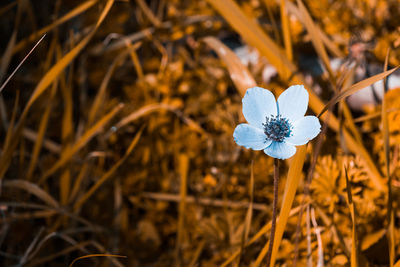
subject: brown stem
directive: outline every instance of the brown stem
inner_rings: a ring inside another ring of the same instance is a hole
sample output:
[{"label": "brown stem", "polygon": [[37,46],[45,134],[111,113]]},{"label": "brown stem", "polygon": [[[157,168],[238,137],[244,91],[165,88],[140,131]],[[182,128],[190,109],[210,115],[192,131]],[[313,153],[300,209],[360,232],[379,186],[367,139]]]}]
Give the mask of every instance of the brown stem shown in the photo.
[{"label": "brown stem", "polygon": [[274,159],[274,188],[273,207],[272,220],[270,238],[269,242],[269,246],[267,254],[267,265],[265,266],[269,267],[270,265],[273,246],[275,234],[276,226],[276,220],[277,206],[278,194],[279,174],[279,161],[278,159]]}]

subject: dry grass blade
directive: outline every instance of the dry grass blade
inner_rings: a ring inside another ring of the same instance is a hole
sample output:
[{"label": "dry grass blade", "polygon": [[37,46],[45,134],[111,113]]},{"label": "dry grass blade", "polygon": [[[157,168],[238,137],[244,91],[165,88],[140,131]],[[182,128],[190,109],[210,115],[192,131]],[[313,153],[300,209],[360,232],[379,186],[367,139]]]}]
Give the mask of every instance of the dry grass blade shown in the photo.
[{"label": "dry grass blade", "polygon": [[[389,250],[389,258],[390,266],[392,267],[394,266],[395,254],[394,226],[394,216],[393,205],[392,180],[390,170],[390,136],[388,115],[387,113],[386,86],[385,88],[385,92],[382,98],[382,108],[381,112],[382,130],[384,152],[386,176],[388,180],[387,184],[388,188],[387,216],[388,220],[388,229],[387,233]],[[385,60],[384,70],[386,71],[388,65],[388,61],[390,50],[388,49]],[[386,82],[386,77],[384,80],[384,85]]]},{"label": "dry grass blade", "polygon": [[128,157],[135,147],[140,139],[143,129],[143,127],[135,136],[125,153],[123,157],[109,170],[87,191],[74,205],[74,211],[76,211],[92,196],[101,185],[109,179],[122,164]]},{"label": "dry grass blade", "polygon": [[63,255],[65,255],[72,252],[76,250],[87,250],[83,248],[90,245],[91,245],[92,241],[83,241],[85,242],[81,242],[68,247],[65,249],[53,254],[51,254],[42,258],[32,260],[28,266],[31,267],[38,266],[42,266],[47,262],[51,261]]},{"label": "dry grass blade", "polygon": [[[60,73],[61,86],[61,90],[63,97],[63,103],[64,107],[63,111],[62,122],[61,136],[62,144],[62,150],[61,154],[67,154],[73,144],[74,131],[73,112],[73,106],[72,85],[70,81],[67,85],[65,72]],[[71,177],[71,173],[68,165],[61,172],[59,181],[60,181],[59,191],[60,195],[60,202],[62,205],[66,205],[69,197],[70,191]],[[73,70],[72,65],[69,71],[69,77],[73,77]]]},{"label": "dry grass blade", "polygon": [[[330,40],[329,38],[322,30],[318,25],[314,24],[314,28],[315,27],[320,39],[322,40],[325,45],[334,56],[340,58],[344,58],[345,56],[340,50],[335,43]],[[289,13],[295,15],[300,21],[302,17],[302,15],[299,10],[295,4],[289,1],[286,1],[286,3],[287,9]],[[276,2],[281,1],[283,0],[276,0]]]},{"label": "dry grass blade", "polygon": [[289,15],[287,14],[286,5],[286,0],[280,0],[280,14],[282,23],[282,27],[285,50],[288,60],[292,61],[293,57],[292,45],[291,40],[290,28],[289,19]]},{"label": "dry grass blade", "polygon": [[158,103],[154,104],[150,104],[143,107],[138,110],[133,112],[127,116],[125,117],[116,124],[115,127],[119,129],[136,120],[150,113],[163,110],[168,110],[174,112],[176,108],[174,106],[161,103]]},{"label": "dry grass blade", "polygon": [[24,48],[27,45],[32,42],[39,36],[41,36],[49,32],[54,29],[58,26],[70,20],[75,17],[84,12],[95,4],[99,0],[88,0],[83,3],[62,17],[58,19],[51,24],[47,26],[32,34],[28,37],[16,44],[13,50],[14,54],[18,52]]},{"label": "dry grass blade", "polygon": [[314,202],[314,207],[317,211],[319,215],[319,218],[323,221],[324,225],[328,227],[335,239],[339,241],[339,244],[345,255],[349,258],[351,257],[351,250],[348,244],[348,243],[345,242],[343,234],[333,220],[331,220],[330,216],[325,213],[322,209],[322,208],[317,205],[316,206]]},{"label": "dry grass blade", "polygon": [[206,37],[202,40],[215,51],[222,60],[223,60],[227,67],[231,78],[240,94],[243,96],[248,88],[253,87],[257,85],[253,77],[249,71],[241,62],[237,55],[225,45],[220,41],[214,37]]},{"label": "dry grass blade", "polygon": [[14,1],[10,3],[0,9],[0,16],[1,16],[7,12],[15,6],[17,5],[18,1]]},{"label": "dry grass blade", "polygon": [[52,109],[52,105],[54,97],[56,93],[57,86],[58,82],[54,82],[53,85],[49,98],[48,104],[45,109],[44,113],[40,122],[37,137],[32,153],[31,161],[30,161],[26,177],[27,180],[31,180],[34,171],[39,157],[40,151],[42,147],[43,142],[51,111]]},{"label": "dry grass blade", "polygon": [[202,251],[203,251],[204,247],[206,243],[203,239],[198,246],[195,252],[189,265],[187,266],[191,267],[195,267],[198,266],[196,263],[198,260]]},{"label": "dry grass blade", "polygon": [[137,3],[142,10],[143,12],[151,22],[152,24],[153,22],[154,26],[159,27],[162,25],[161,21],[156,17],[152,11],[148,6],[144,0],[136,0]]},{"label": "dry grass blade", "polygon": [[73,264],[79,260],[88,258],[99,257],[112,257],[123,258],[127,258],[126,256],[110,254],[89,254],[91,255],[87,255],[79,257],[73,260],[69,266],[70,267],[72,267]]},{"label": "dry grass blade", "polygon": [[209,4],[213,6],[229,23],[241,36],[242,38],[252,46],[258,48],[259,52],[267,58],[271,64],[275,66],[282,77],[282,79],[287,80],[291,74],[296,72],[296,68],[294,64],[288,60],[282,50],[276,44],[276,43],[267,36],[258,24],[251,20],[243,13],[238,5],[233,0],[224,0],[214,1],[208,0]]},{"label": "dry grass blade", "polygon": [[119,129],[140,118],[154,112],[165,110],[167,110],[174,113],[193,130],[197,132],[202,134],[206,134],[199,124],[189,118],[185,116],[178,110],[177,110],[176,106],[171,105],[162,103],[154,103],[156,104],[151,104],[144,106],[128,115],[118,122],[115,126],[118,130]]},{"label": "dry grass blade", "polygon": [[18,265],[21,266],[25,265],[25,264],[27,261],[30,254],[38,242],[39,238],[44,230],[43,226],[36,235],[20,260]]},{"label": "dry grass blade", "polygon": [[[300,181],[302,169],[304,162],[306,154],[306,146],[304,145],[297,148],[297,151],[290,165],[286,182],[283,198],[282,204],[278,220],[277,221],[277,225],[271,258],[271,265],[269,266],[274,266],[279,246],[282,239],[283,235],[296,192],[298,185]],[[268,244],[266,244],[256,259],[255,266],[259,266],[262,260],[265,256],[268,248]]]},{"label": "dry grass blade", "polygon": [[0,218],[0,223],[5,224],[12,223],[16,221],[27,220],[27,221],[31,221],[37,219],[46,219],[60,214],[57,211],[53,210],[43,210],[41,211],[29,211],[27,212],[14,214],[5,218]]},{"label": "dry grass blade", "polygon": [[190,163],[189,158],[186,154],[180,154],[179,157],[179,163],[178,171],[180,175],[180,199],[179,206],[178,221],[177,238],[175,252],[175,265],[180,267],[181,263],[181,246],[183,241],[184,229],[185,209],[186,205],[187,187],[188,172]]},{"label": "dry grass blade", "polygon": [[[12,56],[12,50],[15,44],[16,40],[17,33],[18,32],[14,31],[8,43],[0,64],[0,82],[2,82],[7,70],[11,60]],[[1,89],[0,91],[1,93]]]},{"label": "dry grass blade", "polygon": [[40,184],[44,182],[47,178],[53,174],[62,166],[71,159],[71,157],[83,147],[95,136],[102,131],[103,127],[123,108],[124,104],[119,104],[111,111],[102,118],[92,127],[85,132],[76,143],[72,145],[70,149],[64,152],[66,153],[61,154],[61,158],[48,170],[44,173],[39,182]]},{"label": "dry grass blade", "polygon": [[[4,151],[8,151],[8,147],[10,146],[13,136],[13,134],[14,126],[17,114],[18,104],[20,94],[18,90],[17,93],[13,109],[11,120],[8,127],[5,139],[3,146],[3,154],[4,152]],[[0,166],[1,166],[5,163],[2,161],[0,161]]]},{"label": "dry grass blade", "polygon": [[2,91],[7,84],[17,71],[30,55],[40,43],[44,38],[47,35],[43,35],[34,46],[29,52],[17,66],[14,70],[9,76],[6,80],[1,86],[0,88],[0,92]]},{"label": "dry grass blade", "polygon": [[245,247],[246,243],[247,244],[250,231],[253,213],[253,208],[254,188],[254,171],[253,167],[254,163],[253,160],[251,164],[250,185],[249,191],[250,199],[249,206],[245,217],[243,234],[241,240],[239,257],[237,261],[237,265],[239,266]]},{"label": "dry grass blade", "polygon": [[138,80],[140,81],[144,79],[144,75],[140,60],[137,54],[136,50],[141,46],[141,42],[139,42],[132,46],[130,42],[128,41],[127,40],[126,44],[129,49],[130,53],[131,60],[136,70],[138,76]]},{"label": "dry grass blade", "polygon": [[342,111],[344,115],[345,121],[344,120],[344,125],[348,127],[349,130],[354,137],[354,138],[357,142],[361,144],[363,143],[361,134],[355,124],[351,111],[348,106],[344,100],[343,100],[341,101],[340,102]]},{"label": "dry grass blade", "polygon": [[101,230],[101,228],[89,222],[83,218],[67,211],[65,209],[58,207],[59,208],[52,207],[47,205],[33,204],[30,202],[22,202],[17,203],[13,202],[0,202],[0,204],[4,206],[5,207],[11,207],[27,209],[27,208],[34,209],[39,209],[47,211],[53,211],[57,212],[57,214],[65,215],[95,231],[97,231]]},{"label": "dry grass blade", "polygon": [[358,247],[358,239],[356,227],[356,212],[354,203],[352,199],[351,185],[350,184],[347,169],[345,165],[344,167],[346,182],[346,186],[348,199],[348,203],[350,211],[352,222],[352,239],[351,260],[351,267],[355,267],[359,266]]},{"label": "dry grass blade", "polygon": [[135,51],[141,44],[139,43],[132,45],[126,40],[126,44],[128,49],[115,58],[111,65],[107,71],[103,79],[97,94],[89,112],[88,123],[89,126],[94,122],[98,114],[105,97],[105,93],[109,82],[113,74],[116,69],[123,61],[127,55],[129,53],[133,59],[134,65],[138,71],[139,77],[144,77],[138,61]]},{"label": "dry grass blade", "polygon": [[301,18],[307,30],[311,37],[311,40],[316,50],[316,51],[323,62],[325,67],[327,70],[332,81],[334,81],[334,76],[332,70],[330,66],[330,62],[329,58],[319,34],[317,29],[310,15],[301,0],[297,0],[297,1],[299,8],[299,12],[301,16]]},{"label": "dry grass blade", "polygon": [[243,252],[244,247],[244,243],[245,245],[248,241],[248,237],[250,232],[252,219],[253,211],[254,190],[254,176],[253,163],[252,161],[251,169],[250,186],[249,190],[250,198],[250,204],[248,210],[246,214],[245,224],[243,236],[243,239],[241,247],[241,248]]},{"label": "dry grass blade", "polygon": [[122,62],[128,54],[129,50],[125,51],[115,58],[114,60],[108,69],[104,77],[91,107],[89,111],[88,121],[87,126],[91,126],[95,120],[100,110],[100,108],[103,103],[105,95],[106,90],[109,82],[114,72],[118,65],[122,63]]},{"label": "dry grass blade", "polygon": [[318,227],[317,222],[315,216],[315,211],[313,207],[311,210],[311,219],[314,229],[315,233],[317,237],[318,251],[318,256],[317,267],[323,267],[324,265],[324,257],[322,240],[321,233],[321,229]]},{"label": "dry grass blade", "polygon": [[45,191],[35,184],[29,182],[24,180],[6,180],[2,182],[2,187],[16,188],[21,189],[28,192],[33,195],[34,195],[50,206],[55,208],[59,208],[59,203]]},{"label": "dry grass blade", "polygon": [[[61,146],[57,143],[49,139],[44,139],[43,143],[42,144],[44,148],[51,152],[55,154],[60,154],[61,152]],[[38,134],[32,130],[28,128],[24,128],[22,131],[22,135],[27,139],[35,143],[38,137]]]},{"label": "dry grass blade", "polygon": [[[378,118],[382,116],[382,111],[378,111],[369,114],[358,117],[355,120],[354,118],[354,123],[358,123],[363,122],[374,119]],[[386,110],[386,113],[396,112],[400,110],[400,108],[390,108]]]},{"label": "dry grass blade", "polygon": [[307,249],[307,267],[313,267],[312,251],[311,244],[311,233],[310,214],[310,205],[307,205],[306,212],[306,223]]},{"label": "dry grass blade", "polygon": [[[229,201],[220,199],[210,198],[199,198],[192,196],[186,196],[186,203],[191,203],[191,204],[195,203],[201,205],[217,207],[223,207],[231,209],[245,209],[250,207],[250,203],[246,201]],[[154,200],[176,202],[180,202],[179,196],[175,194],[158,193],[148,192],[143,192],[140,197],[154,199]],[[253,203],[252,206],[253,210],[265,211],[269,208],[267,205],[259,203]],[[269,228],[264,226],[261,232],[256,235],[249,243],[255,242],[259,238],[268,231]],[[132,197],[133,204],[134,202]]]},{"label": "dry grass blade", "polygon": [[364,88],[369,86],[382,79],[386,77],[398,69],[400,67],[396,67],[392,69],[378,74],[371,77],[363,80],[355,84],[348,88],[342,90],[331,99],[324,107],[320,112],[318,116],[319,117],[320,117],[328,110],[330,106],[335,104],[347,97]]},{"label": "dry grass blade", "polygon": [[90,166],[88,162],[84,161],[83,165],[80,170],[80,171],[75,180],[75,182],[71,191],[71,193],[69,197],[69,203],[71,203],[77,196],[81,188],[81,185],[84,178],[88,171],[89,167]]}]

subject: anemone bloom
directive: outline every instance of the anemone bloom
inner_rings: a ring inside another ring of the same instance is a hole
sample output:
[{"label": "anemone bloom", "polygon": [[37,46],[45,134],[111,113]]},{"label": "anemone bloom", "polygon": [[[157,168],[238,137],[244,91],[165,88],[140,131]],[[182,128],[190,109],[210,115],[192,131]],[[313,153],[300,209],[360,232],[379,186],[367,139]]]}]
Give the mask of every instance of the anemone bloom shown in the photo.
[{"label": "anemone bloom", "polygon": [[243,114],[248,123],[239,124],[234,131],[233,136],[236,143],[241,146],[255,150],[264,150],[265,154],[278,159],[286,159],[292,157],[296,151],[296,146],[303,145],[318,135],[321,128],[318,118],[314,116],[304,116],[308,106],[308,93],[303,85],[294,85],[285,90],[276,101],[274,95],[268,90],[259,87],[255,87],[248,89],[242,101],[243,105]]}]

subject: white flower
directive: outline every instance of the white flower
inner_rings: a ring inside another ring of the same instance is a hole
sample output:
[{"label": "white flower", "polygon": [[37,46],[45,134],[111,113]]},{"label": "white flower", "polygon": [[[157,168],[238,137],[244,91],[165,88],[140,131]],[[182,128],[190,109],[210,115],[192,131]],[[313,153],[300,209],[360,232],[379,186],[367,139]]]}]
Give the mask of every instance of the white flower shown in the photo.
[{"label": "white flower", "polygon": [[318,118],[314,116],[304,116],[306,112],[308,104],[308,93],[303,85],[294,85],[285,90],[279,97],[277,101],[270,91],[259,87],[255,87],[248,89],[242,101],[243,105],[243,114],[249,124],[244,123],[237,126],[233,134],[234,140],[238,145],[255,150],[264,150],[265,154],[278,159],[286,159],[292,157],[296,151],[296,146],[303,145],[318,135],[321,128]]}]

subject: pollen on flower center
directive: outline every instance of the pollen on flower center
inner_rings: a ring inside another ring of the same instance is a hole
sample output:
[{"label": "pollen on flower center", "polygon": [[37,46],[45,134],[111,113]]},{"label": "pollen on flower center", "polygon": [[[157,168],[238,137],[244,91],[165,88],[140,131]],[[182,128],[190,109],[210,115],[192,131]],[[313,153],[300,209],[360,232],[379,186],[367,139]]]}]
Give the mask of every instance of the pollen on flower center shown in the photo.
[{"label": "pollen on flower center", "polygon": [[292,127],[288,120],[289,119],[283,118],[279,115],[275,116],[271,115],[271,117],[266,117],[266,123],[263,123],[264,131],[268,139],[278,142],[281,142],[286,138],[291,136],[291,133]]}]

